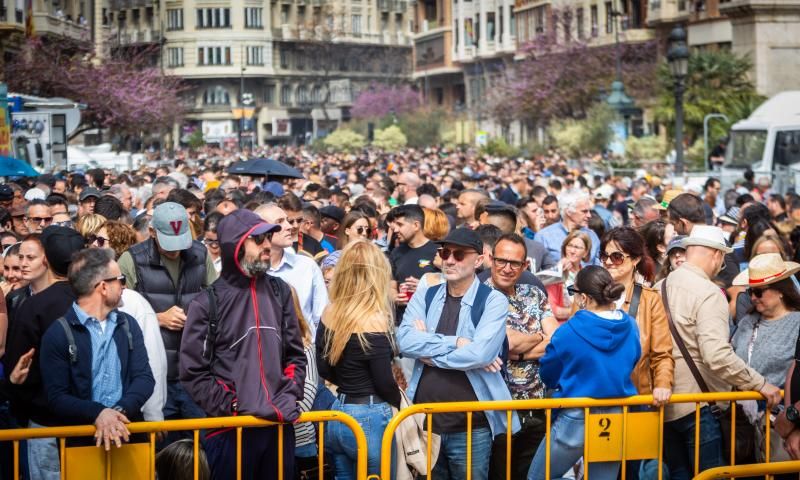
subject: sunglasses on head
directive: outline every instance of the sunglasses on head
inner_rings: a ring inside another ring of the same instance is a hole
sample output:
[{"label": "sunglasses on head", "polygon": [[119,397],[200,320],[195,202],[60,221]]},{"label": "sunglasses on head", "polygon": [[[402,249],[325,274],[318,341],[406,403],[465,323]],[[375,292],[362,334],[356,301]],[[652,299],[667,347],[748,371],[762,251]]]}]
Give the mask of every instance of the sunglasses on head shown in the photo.
[{"label": "sunglasses on head", "polygon": [[600,252],[599,257],[601,263],[606,263],[610,259],[612,264],[616,266],[620,265],[630,256],[618,251],[616,251],[609,254],[605,252]]},{"label": "sunglasses on head", "polygon": [[248,238],[250,238],[259,246],[265,243],[265,241],[269,240],[270,241],[272,240],[273,232],[268,232],[256,235],[252,235]]},{"label": "sunglasses on head", "polygon": [[747,292],[748,296],[753,296],[756,298],[762,298],[764,292],[770,288],[768,287],[764,288],[747,288],[746,292]]},{"label": "sunglasses on head", "polygon": [[466,257],[466,255],[473,252],[472,250],[464,250],[445,248],[439,248],[438,252],[442,260],[448,260],[452,255],[455,260],[459,262],[463,261]]}]

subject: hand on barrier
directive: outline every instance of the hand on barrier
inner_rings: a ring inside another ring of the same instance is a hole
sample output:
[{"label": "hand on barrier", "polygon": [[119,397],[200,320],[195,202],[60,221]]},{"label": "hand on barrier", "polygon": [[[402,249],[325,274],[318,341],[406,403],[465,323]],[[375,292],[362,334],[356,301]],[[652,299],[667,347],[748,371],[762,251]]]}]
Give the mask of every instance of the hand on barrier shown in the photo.
[{"label": "hand on barrier", "polygon": [[768,383],[764,383],[766,384],[758,391],[763,395],[767,401],[767,409],[771,410],[773,406],[780,404],[782,399],[781,390],[777,387]]},{"label": "hand on barrier", "polygon": [[654,388],[652,393],[654,398],[653,405],[657,407],[664,405],[668,403],[672,393],[671,389],[665,388]]},{"label": "hand on barrier", "polygon": [[25,382],[29,373],[32,362],[32,359],[35,352],[35,348],[31,348],[28,352],[21,356],[10,375],[9,379],[12,384],[19,385]]},{"label": "hand on barrier", "polygon": [[169,330],[178,331],[183,329],[187,317],[186,316],[184,311],[179,306],[174,306],[166,311],[157,314],[158,321],[160,326]]},{"label": "hand on barrier", "polygon": [[96,431],[94,436],[96,440],[96,446],[103,444],[106,451],[110,450],[112,441],[119,449],[122,445],[122,440],[129,441],[130,432],[128,430],[126,424],[130,422],[124,414],[109,408],[105,408],[98,416],[95,422]]}]

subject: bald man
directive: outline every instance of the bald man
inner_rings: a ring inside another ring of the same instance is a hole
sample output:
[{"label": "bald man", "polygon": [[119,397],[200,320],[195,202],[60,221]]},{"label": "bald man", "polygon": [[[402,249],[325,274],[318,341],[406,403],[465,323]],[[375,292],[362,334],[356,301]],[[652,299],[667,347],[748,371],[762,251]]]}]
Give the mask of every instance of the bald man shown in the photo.
[{"label": "bald man", "polygon": [[419,199],[416,191],[422,182],[418,175],[412,172],[405,172],[400,174],[396,183],[396,197],[398,201],[407,204],[418,204]]}]

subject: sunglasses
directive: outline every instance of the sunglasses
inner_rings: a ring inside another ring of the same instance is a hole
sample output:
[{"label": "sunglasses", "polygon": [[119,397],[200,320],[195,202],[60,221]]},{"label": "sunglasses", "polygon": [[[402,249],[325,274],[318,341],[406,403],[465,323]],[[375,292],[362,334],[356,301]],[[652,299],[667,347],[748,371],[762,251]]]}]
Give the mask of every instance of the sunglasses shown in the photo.
[{"label": "sunglasses", "polygon": [[567,291],[570,296],[574,296],[577,294],[584,293],[576,289],[574,285],[571,285],[567,287]]},{"label": "sunglasses", "polygon": [[524,267],[525,263],[524,261],[518,261],[501,258],[497,257],[493,257],[492,260],[493,262],[498,268],[503,269],[510,266],[512,270],[517,271]]},{"label": "sunglasses", "polygon": [[208,246],[217,247],[219,246],[219,240],[214,240],[206,238],[203,241],[204,244]]},{"label": "sunglasses", "polygon": [[615,251],[610,254],[603,252],[600,253],[599,256],[601,263],[606,263],[610,258],[612,265],[618,266],[625,262],[625,258],[630,258],[630,256],[618,251]]},{"label": "sunglasses", "polygon": [[763,295],[766,290],[769,290],[768,286],[767,288],[747,288],[746,291],[748,295],[749,296],[753,296],[758,299],[762,298]]},{"label": "sunglasses", "polygon": [[368,235],[369,231],[369,228],[367,227],[357,227],[355,230],[358,235],[364,235],[366,232]]},{"label": "sunglasses", "polygon": [[264,233],[256,235],[252,235],[248,238],[250,238],[259,246],[263,245],[266,241],[271,241],[273,236],[273,232],[266,232],[268,233]]},{"label": "sunglasses", "polygon": [[300,225],[303,223],[304,219],[303,217],[297,217],[299,218],[288,219],[287,217],[287,222],[291,225]]},{"label": "sunglasses", "polygon": [[444,248],[439,248],[438,252],[442,260],[448,260],[452,255],[455,260],[459,262],[463,261],[469,253],[473,253],[473,250],[463,250]]},{"label": "sunglasses", "polygon": [[101,236],[95,235],[90,235],[87,239],[89,244],[95,244],[99,247],[104,247],[106,243],[110,241],[110,239]]},{"label": "sunglasses", "polygon": [[127,280],[125,274],[114,277],[112,277],[103,279],[94,286],[97,287],[100,283],[107,282],[107,283],[115,281],[119,281],[121,285],[121,286],[125,287],[126,285]]},{"label": "sunglasses", "polygon": [[52,222],[53,217],[49,217],[26,217],[26,221],[31,221],[35,223],[48,223]]}]

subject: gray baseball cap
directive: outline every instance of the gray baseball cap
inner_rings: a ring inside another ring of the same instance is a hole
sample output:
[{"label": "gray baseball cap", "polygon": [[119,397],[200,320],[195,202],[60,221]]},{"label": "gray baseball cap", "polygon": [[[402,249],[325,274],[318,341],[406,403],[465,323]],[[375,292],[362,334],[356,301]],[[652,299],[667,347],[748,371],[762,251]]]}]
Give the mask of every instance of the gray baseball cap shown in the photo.
[{"label": "gray baseball cap", "polygon": [[154,209],[151,224],[156,232],[158,243],[161,248],[166,251],[180,251],[189,249],[193,241],[188,213],[182,205],[174,202],[166,202],[159,205]]}]

